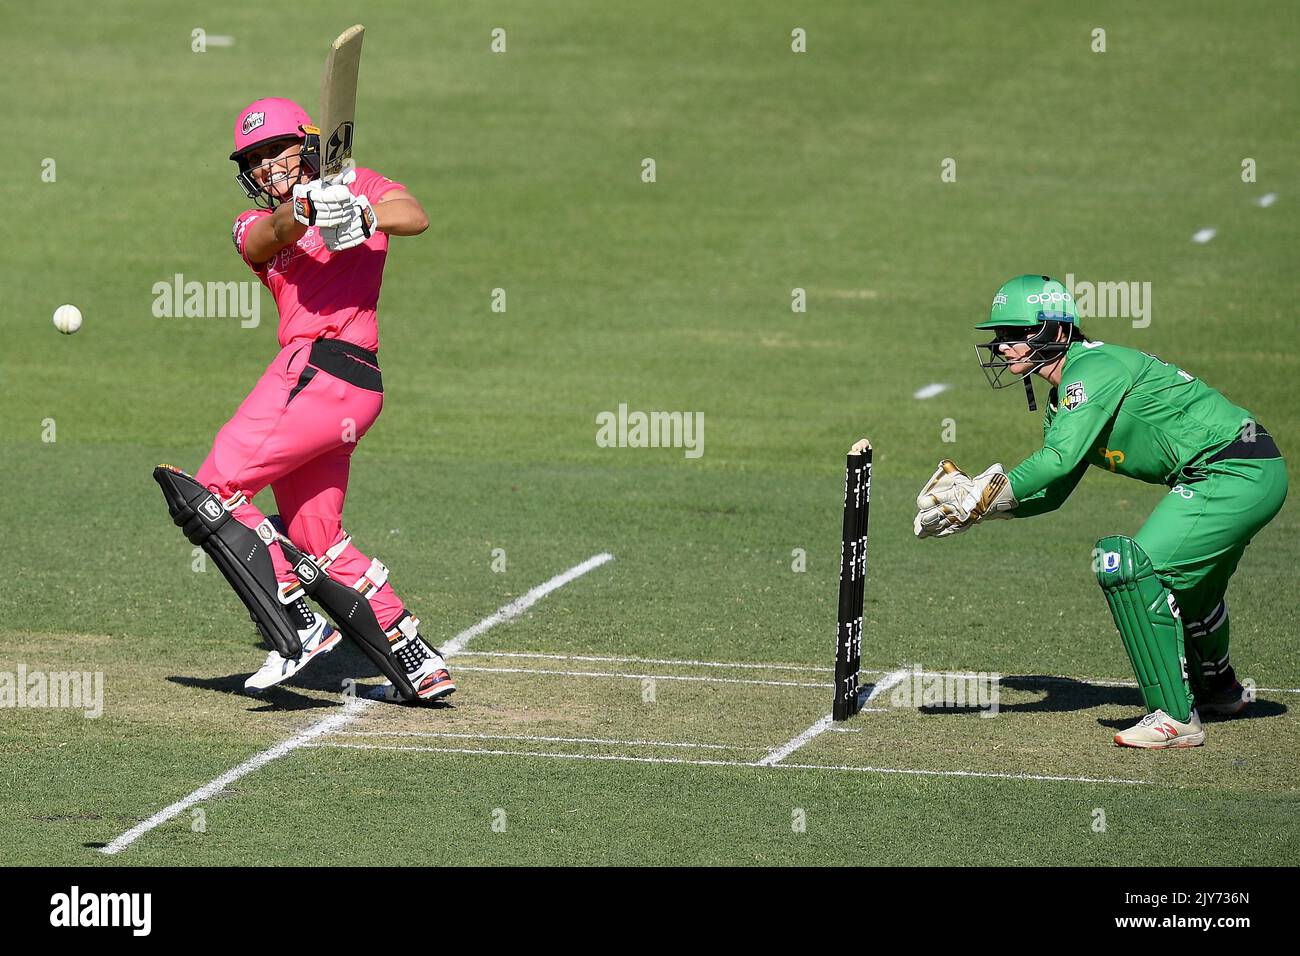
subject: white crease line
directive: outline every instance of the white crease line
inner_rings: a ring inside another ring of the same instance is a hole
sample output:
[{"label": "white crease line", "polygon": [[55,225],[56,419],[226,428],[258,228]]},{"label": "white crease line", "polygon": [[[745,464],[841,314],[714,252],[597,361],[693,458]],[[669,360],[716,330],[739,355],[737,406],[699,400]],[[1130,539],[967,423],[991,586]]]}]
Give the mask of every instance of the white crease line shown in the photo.
[{"label": "white crease line", "polygon": [[830,728],[833,719],[829,714],[820,718],[809,727],[778,748],[772,750],[757,763],[762,766],[770,766],[775,765],[818,735]]},{"label": "white crease line", "polygon": [[300,733],[261,752],[194,791],[181,800],[170,805],[119,836],[100,851],[107,855],[114,855],[125,849],[146,833],[179,815],[189,808],[214,796],[236,781],[266,764],[308,744],[311,740],[331,732],[356,718],[369,702],[350,697],[341,713],[336,713],[317,722]]},{"label": "white crease line", "polygon": [[[759,765],[768,766],[777,764],[823,732],[832,728],[833,720],[832,714],[820,718],[805,730],[788,741],[783,745],[771,751],[759,761]],[[898,669],[886,675],[873,685],[867,695],[861,700],[859,709],[869,703],[879,694],[886,691],[906,678],[910,672],[905,669]]]},{"label": "white crease line", "polygon": [[816,683],[785,681],[773,681],[720,677],[631,673],[594,671],[572,671],[530,668],[483,667],[477,666],[457,665],[456,672],[474,672],[514,674],[529,674],[553,676],[611,678],[618,679],[676,681],[789,687],[827,689],[833,687],[832,683]]},{"label": "white crease line", "polygon": [[529,652],[474,651],[463,652],[464,657],[514,658],[607,663],[623,663],[741,669],[784,670],[824,673],[834,673],[831,667],[786,664],[669,659],[656,659],[637,657],[570,655]]},{"label": "white crease line", "polygon": [[669,748],[709,749],[739,751],[761,749],[756,747],[744,747],[712,743],[682,742],[596,738],[470,733],[405,731],[341,731],[335,736],[352,737],[381,737],[446,738],[484,740],[510,740],[542,742],[636,746],[653,746]]},{"label": "white crease line", "polygon": [[544,596],[596,568],[612,560],[612,554],[602,553],[594,556],[528,591],[522,596],[456,636],[441,647],[444,658],[453,656],[461,652],[469,641],[496,625],[517,617]]},{"label": "white crease line", "polygon": [[[461,657],[513,658],[564,661],[654,664],[670,666],[803,671],[815,673],[833,673],[833,668],[779,663],[727,662],[680,659],[658,659],[631,657],[550,654],[529,652],[463,651]],[[1002,673],[1001,681],[1029,678],[1043,682],[1091,685],[1101,687],[1138,688],[1136,681],[1048,675],[1020,675]],[[972,679],[989,677],[989,672],[921,670],[921,675]],[[642,678],[649,675],[606,674],[598,672],[539,671],[534,672],[556,674],[561,676],[582,675]],[[834,685],[830,683],[821,683],[769,682],[781,686],[798,686],[823,689]],[[1300,688],[1258,687],[1257,692],[1300,694]],[[893,672],[882,669],[862,668],[860,673],[867,675],[886,675]],[[657,679],[679,679],[709,680],[705,678],[689,678],[664,676]],[[525,673],[529,671],[522,670],[502,670],[507,673]],[[486,669],[463,666],[458,670]]]},{"label": "white crease line", "polygon": [[1035,781],[1138,785],[1159,785],[1155,781],[1117,778],[1096,778],[1075,776],[953,770],[931,770],[844,765],[798,764],[764,764],[760,762],[682,758],[567,753],[416,746],[385,746],[366,744],[327,743],[308,744],[311,748],[328,748],[417,752],[490,756],[530,757],[551,759],[604,761],[697,766],[716,766],[771,769],[816,770],[949,777],[967,777]]},{"label": "white crease line", "polygon": [[[350,696],[342,712],[333,714],[313,724],[303,731],[259,753],[133,827],[101,849],[102,854],[113,855],[119,853],[145,834],[195,805],[219,793],[232,783],[270,762],[307,745],[316,738],[333,732],[356,718],[372,702]],[[612,559],[612,555],[603,552],[554,577],[454,637],[444,648],[453,648],[445,657],[457,652],[474,637],[499,623],[518,616],[541,597],[575,578]]]},{"label": "white crease line", "polygon": [[874,683],[865,699],[861,702],[863,706],[870,703],[878,696],[902,682],[912,672],[907,669],[900,669],[887,673]]}]

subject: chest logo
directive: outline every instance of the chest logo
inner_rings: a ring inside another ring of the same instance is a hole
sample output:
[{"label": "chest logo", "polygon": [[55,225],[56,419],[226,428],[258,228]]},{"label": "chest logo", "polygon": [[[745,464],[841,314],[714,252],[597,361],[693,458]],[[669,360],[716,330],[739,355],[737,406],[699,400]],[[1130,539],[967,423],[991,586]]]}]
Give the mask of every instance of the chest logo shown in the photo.
[{"label": "chest logo", "polygon": [[1067,385],[1061,406],[1065,411],[1069,411],[1085,403],[1088,399],[1083,381],[1078,381]]}]

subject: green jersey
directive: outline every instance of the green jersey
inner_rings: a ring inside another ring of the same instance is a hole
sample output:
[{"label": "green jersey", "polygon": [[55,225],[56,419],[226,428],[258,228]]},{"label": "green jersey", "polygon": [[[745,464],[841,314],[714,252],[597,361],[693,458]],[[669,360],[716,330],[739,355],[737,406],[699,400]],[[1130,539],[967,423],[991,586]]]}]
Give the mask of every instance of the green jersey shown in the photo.
[{"label": "green jersey", "polygon": [[1195,377],[1148,354],[1133,349],[1094,341],[1073,343],[1067,351],[1061,374],[1061,386],[1052,390],[1050,407],[1044,417],[1044,445],[1009,473],[1012,489],[1019,503],[1013,514],[1026,517],[1056,508],[1074,488],[1088,465],[1151,483],[1174,485],[1188,467],[1238,439],[1253,416]]}]

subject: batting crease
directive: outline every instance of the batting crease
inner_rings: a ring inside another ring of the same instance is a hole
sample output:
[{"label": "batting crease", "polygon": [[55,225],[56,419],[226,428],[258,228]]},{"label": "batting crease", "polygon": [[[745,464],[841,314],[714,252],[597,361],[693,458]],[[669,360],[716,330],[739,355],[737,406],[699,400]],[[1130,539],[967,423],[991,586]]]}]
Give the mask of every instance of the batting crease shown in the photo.
[{"label": "batting crease", "polygon": [[[349,697],[342,712],[330,715],[299,733],[257,754],[123,833],[100,850],[104,854],[115,855],[158,826],[172,819],[195,805],[216,795],[232,783],[271,762],[309,744],[312,740],[335,731],[356,719],[373,702]],[[600,553],[541,584],[454,637],[441,647],[445,658],[460,653],[470,640],[494,626],[518,616],[547,594],[611,560],[612,554]]]}]

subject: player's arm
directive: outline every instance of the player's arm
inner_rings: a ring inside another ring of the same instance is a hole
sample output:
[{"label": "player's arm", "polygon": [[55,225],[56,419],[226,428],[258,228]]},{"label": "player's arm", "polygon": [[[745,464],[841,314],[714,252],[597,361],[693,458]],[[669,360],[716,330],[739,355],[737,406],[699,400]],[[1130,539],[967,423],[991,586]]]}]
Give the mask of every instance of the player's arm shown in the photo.
[{"label": "player's arm", "polygon": [[1067,475],[1052,482],[1042,489],[1018,501],[1017,506],[1008,513],[1013,517],[1018,518],[1032,517],[1057,510],[1071,494],[1087,469],[1089,463],[1085,460],[1080,462]]},{"label": "player's arm", "polygon": [[242,252],[250,264],[256,267],[269,262],[280,251],[298,241],[309,228],[295,219],[292,203],[281,204],[270,216],[262,216],[253,221],[243,234]]},{"label": "player's arm", "polygon": [[1124,366],[1111,358],[1098,354],[1079,361],[1070,372],[1070,383],[1064,388],[1065,398],[1045,436],[1044,446],[1024,460],[1008,474],[1013,495],[1019,503],[1078,472],[1089,450],[1100,433],[1112,419],[1131,383],[1131,376]]},{"label": "player's arm", "polygon": [[421,203],[407,191],[401,188],[388,190],[373,207],[377,221],[377,229],[391,236],[414,236],[422,233],[429,227],[429,219]]}]

